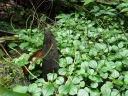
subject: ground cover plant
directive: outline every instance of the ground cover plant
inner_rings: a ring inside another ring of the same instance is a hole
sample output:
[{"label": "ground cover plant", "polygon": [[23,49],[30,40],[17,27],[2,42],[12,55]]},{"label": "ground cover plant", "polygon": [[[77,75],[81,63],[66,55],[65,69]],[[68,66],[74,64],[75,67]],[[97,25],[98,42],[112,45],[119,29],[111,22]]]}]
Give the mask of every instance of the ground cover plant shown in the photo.
[{"label": "ground cover plant", "polygon": [[[101,96],[99,95],[106,96],[127,96],[128,93],[127,88],[128,81],[127,83],[128,76],[127,67],[128,56],[127,43],[127,39],[126,37],[116,22],[114,22],[106,27],[101,27],[106,25],[102,23],[99,25],[97,25],[97,22],[89,20],[88,21],[86,17],[84,17],[84,13],[75,13],[71,14],[61,14],[56,17],[59,18],[58,22],[56,23],[56,27],[49,26],[49,28],[53,33],[56,37],[58,48],[60,54],[60,58],[59,67],[60,65],[59,74],[58,78],[56,74],[49,74],[48,77],[49,82],[45,83],[44,80],[40,79],[35,82],[28,87],[28,90],[30,93],[37,94],[32,96],[40,96],[41,92],[46,96],[54,94],[58,94],[58,96],[74,95],[83,96]],[[64,80],[63,76],[66,76],[68,78],[66,82]],[[40,86],[44,86],[42,88],[38,87]]]},{"label": "ground cover plant", "polygon": [[[45,82],[43,78],[38,78],[37,72],[30,74],[34,74],[34,77],[32,76],[29,78],[32,79],[37,77],[37,80],[33,82],[28,87],[19,85],[16,86],[12,89],[17,92],[29,93],[33,96],[51,96],[54,94],[57,96],[76,96],[74,95],[81,96],[128,96],[128,74],[127,70],[128,64],[128,35],[127,31],[126,22],[123,16],[114,8],[101,5],[97,6],[94,3],[92,7],[91,4],[88,9],[90,13],[84,12],[73,12],[69,14],[65,14],[63,13],[56,16],[57,22],[53,25],[47,25],[56,38],[59,55],[60,58],[58,63],[60,68],[59,69],[59,77],[57,74],[53,73],[48,74],[48,82]],[[21,43],[9,43],[9,47],[13,49],[18,46],[23,50],[27,50],[27,52],[21,55],[18,59],[14,59],[14,62],[18,65],[22,66],[28,64],[28,60],[29,56],[39,48],[40,49],[42,45],[43,38],[43,30],[40,30],[37,28],[33,29],[24,29],[19,31],[19,38],[21,41]],[[30,64],[29,70],[35,69],[35,64]],[[118,8],[124,7],[127,5],[123,4],[117,7]],[[37,64],[41,63],[40,59]],[[90,1],[92,0],[87,0]],[[39,72],[40,74],[40,69]]]}]

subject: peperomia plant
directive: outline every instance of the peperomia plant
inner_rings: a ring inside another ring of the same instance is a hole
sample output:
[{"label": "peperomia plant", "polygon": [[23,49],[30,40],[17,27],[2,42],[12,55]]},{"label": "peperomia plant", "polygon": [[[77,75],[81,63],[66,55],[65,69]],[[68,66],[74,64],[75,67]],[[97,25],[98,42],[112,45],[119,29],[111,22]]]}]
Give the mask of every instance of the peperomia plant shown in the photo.
[{"label": "peperomia plant", "polygon": [[[111,8],[105,8],[104,10],[107,10],[107,15],[102,9],[102,11],[97,7],[95,6],[91,11],[94,17],[93,20],[94,21],[90,20],[86,13],[82,12],[80,13],[64,14],[60,14],[56,17],[58,20],[55,25],[55,26],[48,25],[50,26],[48,26],[56,37],[59,54],[60,58],[59,63],[58,61],[60,67],[59,70],[59,76],[56,75],[58,74],[52,73],[48,74],[48,81],[50,82],[46,82],[42,79],[38,79],[35,83],[29,85],[28,90],[28,92],[32,93],[33,96],[39,96],[42,94],[45,96],[49,96],[55,94],[57,95],[55,96],[71,96],[69,95],[86,96],[127,96],[128,94],[128,80],[127,82],[128,76],[127,68],[128,66],[128,40],[126,36],[128,35],[125,31],[118,27],[120,27],[120,26],[118,22],[113,22],[113,17],[118,19],[117,15],[113,15],[113,12],[117,13],[116,10],[111,10]],[[122,27],[124,22],[122,18]],[[97,12],[98,13],[94,15],[93,13]],[[38,37],[38,33],[36,33],[37,35]],[[32,42],[30,44],[34,42],[32,40]],[[27,46],[31,47],[29,45],[29,44]]]}]

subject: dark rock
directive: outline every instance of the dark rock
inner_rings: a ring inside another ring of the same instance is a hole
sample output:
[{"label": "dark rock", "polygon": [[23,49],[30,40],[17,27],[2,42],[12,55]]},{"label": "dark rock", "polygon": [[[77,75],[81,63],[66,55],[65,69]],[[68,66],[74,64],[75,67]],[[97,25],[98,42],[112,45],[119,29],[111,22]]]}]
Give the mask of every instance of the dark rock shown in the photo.
[{"label": "dark rock", "polygon": [[59,58],[58,55],[57,47],[55,38],[53,34],[47,29],[44,34],[44,38],[43,49],[42,48],[43,52],[43,56],[42,69],[42,74],[43,78],[47,81],[47,74],[50,73],[58,73],[59,65],[57,63]]}]

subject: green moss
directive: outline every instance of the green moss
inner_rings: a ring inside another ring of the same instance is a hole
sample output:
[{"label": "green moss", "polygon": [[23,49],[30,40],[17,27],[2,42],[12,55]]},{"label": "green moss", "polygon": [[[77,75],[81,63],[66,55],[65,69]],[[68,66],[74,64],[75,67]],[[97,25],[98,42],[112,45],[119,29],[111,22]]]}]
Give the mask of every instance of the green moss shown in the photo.
[{"label": "green moss", "polygon": [[17,84],[26,85],[23,83],[27,81],[26,80],[24,76],[23,72],[21,68],[11,63],[6,62],[2,60],[0,60],[0,84],[7,88],[11,88],[15,86]]}]

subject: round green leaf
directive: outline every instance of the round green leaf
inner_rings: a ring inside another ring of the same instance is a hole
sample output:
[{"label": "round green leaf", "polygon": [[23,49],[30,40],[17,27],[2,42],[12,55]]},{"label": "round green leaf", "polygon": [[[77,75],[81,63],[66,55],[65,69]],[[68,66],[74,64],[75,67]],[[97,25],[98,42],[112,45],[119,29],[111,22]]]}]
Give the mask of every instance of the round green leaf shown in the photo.
[{"label": "round green leaf", "polygon": [[120,95],[119,92],[120,94],[119,90],[115,89],[112,89],[111,96],[119,96],[117,95],[121,96]]},{"label": "round green leaf", "polygon": [[88,67],[87,72],[87,73],[91,75],[95,72],[94,71],[93,69],[89,69]]},{"label": "round green leaf", "polygon": [[42,89],[43,96],[48,96],[53,95],[54,91],[54,86],[51,84],[45,84]]},{"label": "round green leaf", "polygon": [[123,42],[120,42],[118,45],[119,48],[123,48],[124,45]]},{"label": "round green leaf", "polygon": [[56,79],[56,83],[60,85],[64,83],[64,77],[59,77]]},{"label": "round green leaf", "polygon": [[115,45],[114,46],[113,44],[112,49],[116,51],[118,50],[118,47]]},{"label": "round green leaf", "polygon": [[98,87],[98,83],[97,82],[93,82],[92,84],[91,82],[91,88],[97,88]]},{"label": "round green leaf", "polygon": [[119,76],[119,72],[117,70],[113,70],[112,74],[110,75],[114,78],[120,77]]},{"label": "round green leaf", "polygon": [[64,68],[60,68],[58,72],[59,72],[60,75],[65,75],[66,73],[66,69]]},{"label": "round green leaf", "polygon": [[85,85],[85,81],[81,81],[79,85],[81,86],[79,87],[84,87]]},{"label": "round green leaf", "polygon": [[65,94],[69,93],[70,90],[68,86],[64,85],[60,85],[62,86],[59,86],[58,90],[59,89],[58,91],[60,92],[58,93]]},{"label": "round green leaf", "polygon": [[97,62],[95,60],[91,60],[89,63],[89,66],[92,68],[97,68]]},{"label": "round green leaf", "polygon": [[75,76],[72,81],[73,84],[77,84],[80,83],[81,79],[82,78],[80,78],[76,76]]},{"label": "round green leaf", "polygon": [[96,56],[97,54],[97,50],[93,48],[93,50],[92,48],[89,52],[90,57],[91,55]]},{"label": "round green leaf", "polygon": [[122,62],[122,63],[127,65],[128,67],[128,59],[124,59]]},{"label": "round green leaf", "polygon": [[0,96],[31,96],[29,94],[25,93],[21,93],[15,92],[13,91],[0,86]]},{"label": "round green leaf", "polygon": [[28,90],[30,93],[35,91],[36,87],[37,89],[37,84],[36,83],[32,83],[34,84],[30,84],[28,87]]},{"label": "round green leaf", "polygon": [[102,96],[110,96],[111,92],[111,87],[110,89],[109,85],[105,84],[101,87]]},{"label": "round green leaf", "polygon": [[105,79],[109,78],[108,77],[108,73],[106,72],[107,73],[100,72],[100,76]]},{"label": "round green leaf", "polygon": [[96,43],[95,46],[97,50],[105,50],[106,46],[106,44]]},{"label": "round green leaf", "polygon": [[43,78],[40,78],[34,82],[38,83],[44,83],[45,82]]},{"label": "round green leaf", "polygon": [[107,72],[109,70],[108,67],[104,67],[100,70],[103,72]]},{"label": "round green leaf", "polygon": [[66,57],[67,64],[72,64],[73,63],[73,59],[70,57]]},{"label": "round green leaf", "polygon": [[59,66],[62,67],[66,67],[67,66],[65,58],[61,58],[59,61]]},{"label": "round green leaf", "polygon": [[127,86],[128,82],[128,74],[125,74],[124,78],[124,82]]},{"label": "round green leaf", "polygon": [[47,76],[48,80],[51,81],[55,80],[57,78],[57,74],[55,73],[49,73]]},{"label": "round green leaf", "polygon": [[24,86],[18,85],[14,87],[13,90],[13,91],[21,93],[26,93],[28,88],[26,87],[28,86]]},{"label": "round green leaf", "polygon": [[78,92],[77,96],[89,96],[89,93],[84,89],[80,89]]},{"label": "round green leaf", "polygon": [[120,55],[123,57],[127,57],[128,55],[128,50],[126,49],[122,50],[124,51],[119,52],[119,56]]},{"label": "round green leaf", "polygon": [[95,82],[102,82],[102,80],[100,76],[98,75],[91,75],[90,74],[89,79]]},{"label": "round green leaf", "polygon": [[77,93],[77,86],[72,84],[70,86],[70,90],[69,94],[72,95],[78,94]]},{"label": "round green leaf", "polygon": [[93,88],[89,90],[90,96],[98,96],[100,92],[98,91],[100,90],[96,89]]},{"label": "round green leaf", "polygon": [[87,69],[89,65],[88,62],[85,61],[81,63],[81,69]]},{"label": "round green leaf", "polygon": [[41,88],[36,88],[34,92],[32,92],[32,96],[41,96]]},{"label": "round green leaf", "polygon": [[75,46],[78,46],[82,43],[78,40],[74,40],[73,43]]},{"label": "round green leaf", "polygon": [[116,69],[119,71],[123,70],[122,69],[122,62],[121,61],[117,61],[116,63],[115,61],[116,67]]},{"label": "round green leaf", "polygon": [[119,86],[122,86],[123,85],[123,81],[121,80],[115,80],[115,84]]},{"label": "round green leaf", "polygon": [[128,90],[126,90],[125,95],[126,96],[128,96]]}]

